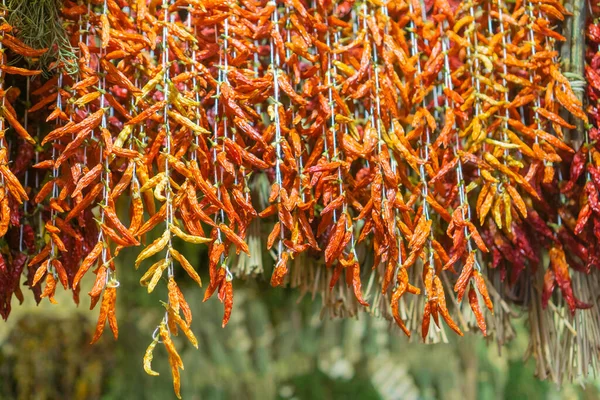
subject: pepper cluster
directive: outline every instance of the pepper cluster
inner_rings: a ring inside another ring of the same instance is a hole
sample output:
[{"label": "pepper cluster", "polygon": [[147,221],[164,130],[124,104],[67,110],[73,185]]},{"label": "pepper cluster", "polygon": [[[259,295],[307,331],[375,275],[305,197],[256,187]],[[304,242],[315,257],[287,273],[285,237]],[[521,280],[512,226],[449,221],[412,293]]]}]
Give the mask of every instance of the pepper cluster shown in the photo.
[{"label": "pepper cluster", "polygon": [[[209,273],[204,300],[216,294],[224,306],[223,327],[232,313],[234,280],[259,273],[242,254],[270,254],[273,260],[272,286],[288,285],[320,295],[331,316],[352,316],[364,309],[394,320],[407,336],[416,331],[427,343],[445,337],[444,324],[460,335],[474,325],[485,334],[502,331],[508,305],[523,293],[559,310],[565,301],[569,313],[591,306],[573,284],[573,273],[583,280],[597,269],[600,258],[600,154],[597,149],[599,113],[596,104],[588,109],[594,127],[588,129],[579,82],[561,69],[559,51],[566,38],[560,28],[571,15],[560,0],[309,1],[219,0],[66,0],[62,12],[64,29],[78,58],[36,68],[36,61],[48,49],[34,49],[19,39],[19,30],[8,23],[9,8],[2,13],[0,80],[0,236],[4,237],[0,270],[0,311],[7,318],[13,294],[22,301],[21,275],[37,299],[53,300],[58,285],[71,290],[77,303],[83,276],[95,274],[90,306],[101,305],[94,341],[99,339],[107,322],[116,338],[118,331],[115,308],[119,274],[134,272],[117,270],[114,260],[124,247],[141,246],[134,268],[145,267],[140,282],[151,292],[164,280],[168,288],[165,317],[158,324],[143,362],[147,373],[155,375],[150,365],[155,346],[162,342],[168,353],[177,395],[182,363],[171,337],[181,329],[195,347],[190,308],[174,278],[179,267],[201,286],[200,274]],[[600,96],[599,26],[588,25],[587,96],[594,105]],[[208,247],[208,265],[193,266],[175,246],[179,240]],[[145,238],[156,231],[154,242]]]}]

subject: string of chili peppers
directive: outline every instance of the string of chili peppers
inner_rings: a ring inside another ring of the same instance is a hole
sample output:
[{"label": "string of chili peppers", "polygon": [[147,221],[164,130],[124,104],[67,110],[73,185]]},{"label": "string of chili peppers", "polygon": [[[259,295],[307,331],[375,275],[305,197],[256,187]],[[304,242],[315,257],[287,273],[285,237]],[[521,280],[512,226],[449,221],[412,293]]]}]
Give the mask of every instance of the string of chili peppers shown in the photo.
[{"label": "string of chili peppers", "polygon": [[[92,308],[100,301],[99,321],[92,341],[99,340],[107,322],[117,338],[116,297],[119,274],[134,273],[114,264],[124,247],[141,247],[134,267],[153,262],[139,277],[150,294],[165,279],[168,291],[165,315],[154,330],[143,364],[150,376],[153,351],[162,342],[168,354],[176,393],[179,397],[182,363],[172,338],[180,328],[195,347],[191,312],[175,275],[178,265],[201,287],[201,274],[209,275],[204,301],[215,293],[224,306],[223,327],[233,313],[233,288],[238,278],[261,277],[264,250],[274,257],[270,285],[295,287],[321,297],[330,316],[354,316],[362,309],[392,320],[408,336],[417,331],[425,342],[445,341],[447,327],[461,335],[473,326],[503,343],[512,305],[529,308],[534,346],[549,320],[560,320],[575,333],[593,317],[594,295],[600,226],[597,100],[600,86],[596,52],[600,36],[593,19],[587,26],[586,104],[583,100],[582,77],[561,69],[559,51],[566,54],[566,35],[589,7],[594,17],[598,10],[592,5],[571,15],[560,0],[312,1],[130,0],[65,1],[62,12],[66,35],[77,54],[77,71],[72,71],[73,60],[40,64],[47,49],[33,49],[8,22],[6,3],[2,2],[0,84],[0,234],[8,245],[0,253],[0,312],[7,318],[13,293],[22,302],[21,279],[24,268],[34,297],[54,300],[58,282],[76,298],[90,275]],[[193,265],[175,246],[178,240],[208,247],[208,265]],[[594,342],[561,335],[581,348],[592,348]]]}]

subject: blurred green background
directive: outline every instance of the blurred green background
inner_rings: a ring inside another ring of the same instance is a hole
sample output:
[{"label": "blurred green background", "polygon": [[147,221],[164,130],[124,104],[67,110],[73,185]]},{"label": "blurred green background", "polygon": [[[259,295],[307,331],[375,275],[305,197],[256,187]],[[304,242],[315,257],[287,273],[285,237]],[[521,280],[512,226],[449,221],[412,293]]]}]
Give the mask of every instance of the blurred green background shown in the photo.
[{"label": "blurred green background", "polygon": [[[450,344],[424,345],[415,340],[410,343],[384,320],[364,314],[353,320],[321,320],[319,299],[300,298],[299,292],[288,289],[272,289],[264,278],[235,281],[235,300],[232,318],[227,328],[221,329],[222,305],[215,297],[202,304],[203,290],[193,286],[189,278],[176,276],[193,312],[192,328],[199,341],[199,350],[194,349],[183,336],[174,340],[186,367],[182,374],[182,395],[184,399],[542,399],[600,399],[600,382],[591,378],[559,388],[548,382],[541,382],[534,377],[533,361],[523,361],[528,336],[522,321],[516,321],[517,338],[499,352],[494,342],[487,343],[480,335],[467,334],[461,339],[452,336]],[[57,306],[44,301],[38,307],[28,294],[22,307],[15,304],[8,322],[0,322],[0,399],[175,399],[166,354],[160,345],[155,352],[153,366],[161,375],[154,378],[145,374],[142,367],[142,356],[151,339],[151,334],[165,311],[158,301],[166,298],[165,284],[150,295],[137,282],[145,269],[133,270],[133,253],[126,253],[120,258],[118,299],[119,341],[114,341],[108,327],[98,344],[89,345],[99,310],[89,311],[89,280],[82,283],[82,304],[76,308],[67,292],[59,293]],[[205,254],[185,252],[195,266],[202,262]]]}]

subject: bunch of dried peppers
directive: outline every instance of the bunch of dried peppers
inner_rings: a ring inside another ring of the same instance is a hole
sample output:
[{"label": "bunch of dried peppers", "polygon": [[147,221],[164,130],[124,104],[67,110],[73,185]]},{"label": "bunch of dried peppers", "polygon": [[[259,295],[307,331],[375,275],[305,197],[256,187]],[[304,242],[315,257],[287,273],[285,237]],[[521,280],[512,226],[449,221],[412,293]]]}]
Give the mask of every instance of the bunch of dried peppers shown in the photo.
[{"label": "bunch of dried peppers", "polygon": [[[46,296],[52,303],[58,285],[70,290],[78,303],[82,277],[96,275],[89,293],[92,309],[100,302],[98,323],[92,342],[100,338],[107,322],[117,338],[116,298],[123,267],[116,269],[115,258],[125,247],[140,246],[135,268],[143,267],[140,281],[149,291],[166,282],[165,317],[159,320],[143,362],[150,375],[153,349],[161,342],[168,354],[177,396],[183,364],[172,339],[180,329],[196,348],[190,309],[174,277],[179,268],[201,287],[201,274],[208,273],[204,300],[215,294],[224,305],[223,327],[232,315],[235,280],[263,271],[249,266],[248,255],[272,255],[271,285],[299,287],[303,292],[320,293],[330,316],[352,316],[364,309],[393,320],[407,336],[416,333],[426,342],[445,340],[445,325],[460,335],[472,327],[497,336],[499,344],[510,337],[511,304],[529,306],[533,343],[542,344],[536,358],[549,347],[543,326],[560,320],[573,332],[579,352],[597,353],[597,337],[598,322],[573,319],[595,304],[600,258],[600,150],[597,146],[600,118],[600,25],[589,18],[585,78],[561,68],[571,31],[588,7],[569,10],[562,0],[370,0],[366,1],[164,0],[64,0],[62,11],[63,25],[78,59],[36,67],[36,62],[48,49],[31,48],[8,21],[10,11],[4,0],[0,24],[0,237],[0,313],[7,318],[13,294],[22,302],[22,275],[38,302]],[[176,247],[179,240],[208,247],[208,265],[192,265]],[[584,372],[594,356],[582,354],[577,367]],[[579,321],[589,321],[576,340]],[[592,18],[600,10],[591,5]]]}]

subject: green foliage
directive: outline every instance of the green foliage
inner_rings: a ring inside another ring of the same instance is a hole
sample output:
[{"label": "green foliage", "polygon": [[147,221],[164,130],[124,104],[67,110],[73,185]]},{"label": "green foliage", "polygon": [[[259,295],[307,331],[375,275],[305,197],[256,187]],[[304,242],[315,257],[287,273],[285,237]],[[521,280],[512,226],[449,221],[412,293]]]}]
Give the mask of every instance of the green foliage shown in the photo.
[{"label": "green foliage", "polygon": [[76,56],[67,34],[64,21],[59,14],[62,6],[62,0],[6,0],[6,7],[9,11],[8,16],[8,23],[14,28],[16,36],[29,46],[36,49],[45,48],[50,49],[38,59],[26,59],[32,67],[47,70],[51,67],[51,63],[63,64],[67,73],[71,74],[77,72]]},{"label": "green foliage", "polygon": [[90,347],[88,335],[93,326],[81,316],[62,320],[37,314],[34,318],[22,317],[3,344],[0,353],[0,399],[56,399],[61,398],[78,400],[100,398],[106,386],[106,382],[117,356],[108,351],[106,343]]},{"label": "green foliage", "polygon": [[[339,320],[319,320],[320,302],[305,298],[299,301],[297,292],[292,290],[265,290],[268,282],[251,280],[246,283],[237,280],[235,296],[236,309],[227,328],[221,330],[222,305],[216,298],[202,304],[202,292],[192,285],[181,287],[195,315],[191,326],[199,341],[199,351],[182,340],[175,341],[184,361],[182,394],[184,399],[309,399],[313,400],[338,399],[450,399],[495,399],[598,398],[599,393],[593,383],[584,388],[568,384],[559,392],[550,383],[538,381],[534,376],[532,360],[526,363],[520,358],[527,344],[524,335],[520,335],[498,355],[496,348],[485,344],[479,336],[469,334],[464,338],[452,338],[449,344],[424,345],[393,334],[387,321],[364,314],[357,319]],[[161,375],[152,378],[143,372],[141,361],[156,320],[161,318],[160,310],[147,300],[146,289],[135,284],[144,271],[121,268],[120,281],[127,290],[119,290],[118,306],[121,334],[116,342],[108,334],[92,347],[89,342],[97,312],[87,312],[87,296],[83,295],[81,311],[77,313],[63,291],[56,307],[43,302],[39,307],[16,307],[9,323],[0,327],[0,399],[174,399],[166,355],[162,347],[155,352],[153,366]],[[186,252],[192,262],[201,262],[203,255]],[[124,253],[123,266],[131,265],[133,253]],[[9,327],[11,332],[4,336],[2,330]]]},{"label": "green foliage", "polygon": [[377,400],[381,398],[378,392],[368,379],[354,379],[350,380],[340,379],[333,379],[317,369],[313,372],[294,377],[279,390],[277,398],[281,400],[293,398],[294,399],[350,399]]},{"label": "green foliage", "polygon": [[548,384],[538,380],[532,381],[530,377],[532,376],[533,370],[522,362],[516,361],[510,361],[508,372],[508,380],[512,383],[506,387],[505,398],[517,398],[533,400],[542,399],[546,399],[549,389]]}]

